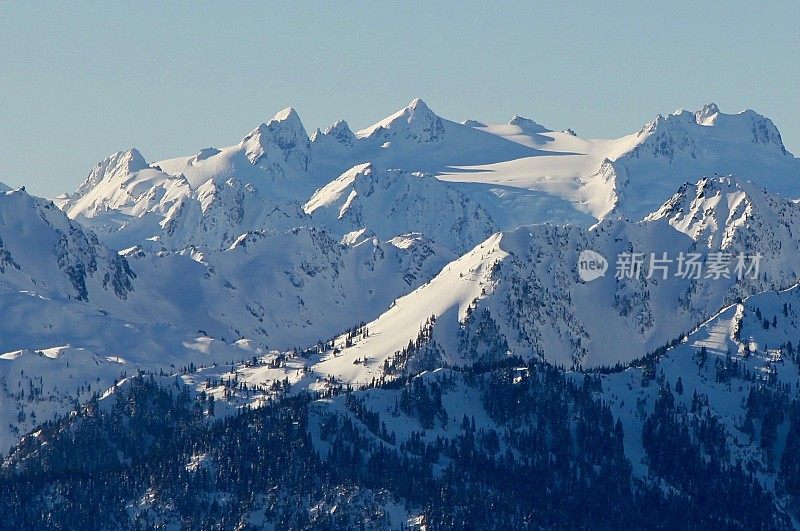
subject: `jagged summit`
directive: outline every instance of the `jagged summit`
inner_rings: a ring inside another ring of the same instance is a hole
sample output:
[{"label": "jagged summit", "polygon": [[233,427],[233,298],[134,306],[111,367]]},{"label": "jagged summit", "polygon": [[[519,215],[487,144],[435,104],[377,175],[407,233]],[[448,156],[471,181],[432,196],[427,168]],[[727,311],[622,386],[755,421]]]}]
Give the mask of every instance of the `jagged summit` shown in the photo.
[{"label": "jagged summit", "polygon": [[97,164],[96,168],[102,168],[111,171],[117,171],[117,169],[123,169],[130,172],[138,171],[147,168],[149,164],[137,148],[131,148],[127,150],[116,152]]},{"label": "jagged summit", "polygon": [[711,246],[729,250],[738,247],[758,247],[760,252],[766,256],[772,255],[773,261],[793,260],[800,235],[800,212],[792,201],[770,193],[765,189],[735,175],[716,175],[702,178],[695,183],[686,183],[656,211],[646,217],[648,221],[663,219],[680,231]]},{"label": "jagged summit", "polygon": [[193,164],[207,159],[221,153],[221,150],[211,147],[207,147],[202,149],[193,157],[189,159],[188,164],[192,165]]},{"label": "jagged summit", "polygon": [[365,163],[354,167],[348,170],[324,187],[317,190],[303,207],[303,211],[307,214],[312,214],[317,210],[331,204],[341,198],[344,193],[349,191],[349,189],[360,176],[365,176],[370,174],[373,168],[371,163]]},{"label": "jagged summit", "polygon": [[645,143],[650,137],[658,139],[649,146],[654,148],[654,154],[672,158],[676,147],[694,157],[703,155],[696,150],[696,143],[724,143],[729,145],[742,144],[750,145],[776,152],[784,156],[792,156],[785,148],[779,131],[770,119],[752,110],[747,110],[734,114],[723,113],[715,103],[709,103],[696,111],[679,110],[667,116],[657,115],[655,119],[644,126],[637,135]]},{"label": "jagged summit", "polygon": [[81,196],[86,194],[98,187],[101,183],[119,180],[137,172],[149,169],[150,165],[136,148],[131,148],[125,151],[119,151],[107,157],[96,165],[76,191],[75,196]]},{"label": "jagged summit", "polygon": [[323,131],[318,128],[312,133],[311,138],[312,143],[318,143],[330,140],[348,147],[354,146],[357,138],[350,128],[347,122],[343,120],[338,120]]},{"label": "jagged summit", "polygon": [[269,122],[278,121],[293,121],[300,122],[300,118],[296,111],[293,107],[289,106],[276,113]]},{"label": "jagged summit", "polygon": [[423,112],[432,112],[426,103],[420,98],[414,98],[407,106],[406,108],[416,111]]},{"label": "jagged summit", "polygon": [[509,121],[509,125],[520,127],[526,134],[537,134],[550,132],[549,129],[530,119],[517,115],[516,115]]},{"label": "jagged summit", "polygon": [[121,162],[127,164],[129,171],[137,171],[147,167],[148,163],[138,149],[135,148],[131,148],[127,151],[116,155],[120,155]]},{"label": "jagged summit", "polygon": [[416,98],[409,103],[406,107],[375,124],[356,133],[357,137],[383,141],[400,140],[405,140],[415,143],[439,142],[443,139],[445,131],[442,119],[433,112],[422,99]]},{"label": "jagged summit", "polygon": [[[188,190],[188,184],[182,175],[170,175],[162,170],[158,165],[149,164],[138,150],[134,149],[118,152],[106,158],[93,168],[89,175],[74,194],[57,198],[58,204],[71,218],[88,218],[98,216],[113,216],[117,214],[140,216],[153,204],[167,198],[179,195],[181,190]],[[119,223],[112,223],[111,227],[115,230],[119,228]]]},{"label": "jagged summit", "polygon": [[299,116],[293,108],[289,107],[277,113],[270,121],[260,125],[243,139],[240,145],[249,161],[254,165],[265,164],[275,169],[283,163],[293,166],[297,169],[303,171],[307,169],[310,156],[310,140]]},{"label": "jagged summit", "polygon": [[[757,187],[748,181],[732,175],[717,175],[704,177],[693,183],[687,182],[681,185],[672,197],[667,200],[660,208],[646,217],[648,221],[662,219],[692,223],[707,215],[713,210],[717,210],[723,206],[728,209],[744,198],[750,206],[754,201],[763,202],[769,195],[763,188]],[[747,208],[748,213],[752,215],[752,208]],[[734,194],[739,197],[733,199]]]},{"label": "jagged summit", "polygon": [[[109,232],[128,231],[136,244],[145,229],[150,238],[157,236],[166,214],[211,179],[221,186],[231,178],[260,192],[262,200],[295,202],[295,206],[283,210],[290,220],[297,220],[297,210],[309,202],[316,190],[327,189],[350,168],[370,162],[378,170],[394,169],[425,173],[475,194],[502,230],[545,221],[588,225],[612,213],[638,220],[657,209],[681,183],[716,173],[739,175],[786,197],[800,197],[795,181],[800,172],[800,164],[784,149],[779,133],[770,120],[752,111],[726,115],[712,102],[695,111],[682,110],[658,117],[636,133],[617,139],[583,139],[570,130],[558,132],[517,114],[506,125],[469,121],[458,123],[439,117],[422,99],[414,99],[406,106],[372,126],[355,134],[343,119],[309,137],[295,109],[284,108],[233,146],[203,149],[193,155],[149,163],[135,149],[114,154],[97,166],[75,194],[57,200],[72,218],[95,219],[103,227],[93,226],[102,237]],[[147,212],[155,219],[144,219]],[[256,212],[244,217],[257,218]]]},{"label": "jagged summit", "polygon": [[697,123],[701,125],[706,125],[713,122],[713,121],[720,112],[719,107],[715,103],[711,102],[705,105],[699,110],[695,112],[695,118]]},{"label": "jagged summit", "polygon": [[304,136],[308,137],[301,119],[293,107],[289,107],[277,112],[271,119],[261,124],[244,138],[245,141],[259,131],[277,131],[279,130],[298,134],[302,133]]},{"label": "jagged summit", "polygon": [[352,132],[350,128],[348,123],[344,120],[340,119],[330,126],[323,132],[326,134],[333,134],[340,131]]}]

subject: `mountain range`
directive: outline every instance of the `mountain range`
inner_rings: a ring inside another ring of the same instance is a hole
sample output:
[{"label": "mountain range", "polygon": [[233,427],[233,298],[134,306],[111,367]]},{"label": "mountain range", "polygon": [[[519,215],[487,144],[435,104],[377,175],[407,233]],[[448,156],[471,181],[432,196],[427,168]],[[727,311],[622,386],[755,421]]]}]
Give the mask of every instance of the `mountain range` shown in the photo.
[{"label": "mountain range", "polygon": [[[343,120],[309,135],[295,110],[287,107],[229,147],[202,148],[194,155],[150,162],[136,149],[121,150],[97,164],[75,191],[49,200],[0,185],[0,451],[7,454],[4,471],[47,454],[40,441],[83,427],[68,416],[87,409],[121,415],[104,406],[143,386],[143,374],[186,390],[190,400],[216,400],[212,416],[225,418],[292,399],[309,400],[304,418],[317,457],[342,451],[327,424],[345,423],[355,438],[340,444],[362,445],[361,436],[379,441],[371,451],[407,452],[479,432],[504,433],[494,453],[516,455],[525,449],[511,433],[520,427],[493,406],[494,393],[514,395],[517,382],[537,388],[540,371],[556,371],[562,386],[590,386],[588,393],[615,422],[605,428],[631,473],[625,481],[644,498],[665,489],[692,499],[692,482],[656,462],[657,441],[675,431],[725,479],[746,469],[748,485],[767,496],[779,524],[798,527],[800,490],[787,471],[800,463],[787,453],[800,447],[800,416],[795,418],[800,360],[798,280],[800,273],[800,160],[787,151],[773,122],[753,111],[725,115],[714,104],[657,117],[638,131],[618,139],[583,139],[571,130],[557,131],[517,115],[506,124],[446,120],[417,98],[405,108],[356,133]],[[394,494],[383,498],[368,488],[349,493],[385,512],[382,525],[421,525],[439,518],[410,494],[382,486]],[[590,281],[581,276],[578,263],[586,250],[606,258],[606,274]],[[661,268],[650,257],[662,257],[672,269],[691,254],[707,274],[682,276]],[[150,502],[163,522],[184,518],[156,494]],[[619,256],[644,256],[639,275],[621,275]],[[755,257],[758,268],[736,276],[736,259]],[[708,274],[714,258],[729,260],[728,274]],[[572,393],[570,405],[583,416],[588,399]],[[328,512],[339,502],[312,500]],[[247,518],[265,501],[248,501]],[[445,469],[452,456],[427,463]],[[712,422],[716,440],[707,444],[708,424]],[[408,406],[422,394],[430,401]]]}]

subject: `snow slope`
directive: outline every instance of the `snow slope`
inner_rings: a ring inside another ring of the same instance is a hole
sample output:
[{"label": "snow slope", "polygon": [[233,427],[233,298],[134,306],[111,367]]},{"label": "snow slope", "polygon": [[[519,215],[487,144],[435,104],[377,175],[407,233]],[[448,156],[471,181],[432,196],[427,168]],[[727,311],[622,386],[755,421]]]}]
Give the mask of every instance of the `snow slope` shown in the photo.
[{"label": "snow slope", "polygon": [[[769,485],[774,481],[775,461],[745,430],[748,398],[753,388],[766,387],[778,389],[786,385],[795,387],[800,366],[786,347],[791,342],[791,353],[795,352],[800,333],[798,315],[800,293],[796,287],[785,291],[757,294],[740,303],[727,307],[688,336],[685,341],[670,349],[655,362],[655,375],[674,386],[680,378],[684,392],[674,394],[679,408],[689,412],[695,393],[708,401],[707,408],[726,428],[732,463],[739,459]],[[622,420],[626,434],[625,449],[634,464],[634,472],[642,477],[646,472],[640,435],[643,416],[652,412],[660,384],[642,385],[642,368],[632,368],[621,372],[603,376],[603,398],[611,407],[615,417]],[[725,363],[736,362],[740,376],[720,379],[717,367]],[[707,360],[701,362],[699,354],[702,348],[707,352]],[[771,323],[764,327],[764,318]],[[779,432],[785,434],[785,425]]]},{"label": "snow slope", "polygon": [[165,313],[161,319],[186,323],[204,330],[211,336],[228,339],[252,338],[272,348],[306,347],[363,321],[374,318],[394,299],[421,284],[454,257],[451,253],[420,236],[410,235],[403,239],[386,242],[368,234],[352,235],[350,242],[342,243],[323,230],[300,228],[285,232],[271,231],[249,232],[239,237],[231,247],[223,251],[188,250],[183,254],[163,253],[156,255],[135,250],[128,259],[140,276],[173,310]]},{"label": "snow slope", "polygon": [[612,140],[582,139],[569,132],[551,132],[539,125],[524,127],[529,121],[517,118],[507,125],[475,125],[479,129],[547,153],[543,156],[529,157],[479,166],[463,166],[440,177],[451,182],[479,182],[541,191],[567,200],[579,211],[600,219],[615,211],[636,220],[652,211],[682,183],[715,174],[736,174],[790,198],[797,197],[796,179],[800,176],[800,163],[784,147],[778,130],[770,120],[750,110],[733,115],[720,112],[712,102],[696,112],[681,110],[666,117],[659,115],[635,134]]},{"label": "snow slope", "polygon": [[126,299],[133,290],[132,280],[136,277],[130,270],[125,259],[104,247],[92,232],[69,220],[52,202],[27,195],[24,189],[0,192],[0,292],[27,290],[50,295],[57,294],[83,300],[98,299],[107,303],[115,303]]},{"label": "snow slope", "polygon": [[433,176],[401,170],[376,170],[369,163],[352,168],[315,193],[303,207],[304,212],[311,216],[311,222],[320,226],[329,227],[339,235],[366,227],[385,240],[400,233],[419,232],[461,254],[497,230],[494,221],[482,205],[466,194],[437,180]]},{"label": "snow slope", "polygon": [[[443,352],[441,363],[464,364],[507,356],[540,357],[559,365],[593,367],[623,363],[663,346],[690,330],[736,298],[795,284],[800,273],[800,243],[795,235],[800,228],[800,216],[795,204],[730,177],[720,177],[685,186],[656,213],[637,224],[622,219],[605,221],[589,229],[543,225],[495,235],[447,267],[429,283],[402,298],[374,322],[367,324],[371,334],[323,363],[320,367],[345,379],[367,381],[381,373],[383,363],[414,340],[431,315],[437,317],[433,337]],[[713,278],[705,268],[699,279],[675,277],[678,254],[700,253],[707,266],[713,252],[730,253],[729,278]],[[610,259],[610,269],[604,277],[584,283],[575,272],[579,253],[588,248]],[[639,278],[615,278],[616,257],[623,252],[643,253],[647,258]],[[737,281],[734,258],[741,254],[748,256],[762,253],[759,273]],[[696,200],[697,194],[712,203],[699,209],[705,215],[692,230],[686,226],[680,206]],[[673,261],[665,279],[659,269],[648,279],[649,257],[653,252],[658,259],[665,252]],[[699,226],[709,227],[712,219],[721,221],[712,237]],[[372,363],[353,368],[353,360],[371,357]]]}]

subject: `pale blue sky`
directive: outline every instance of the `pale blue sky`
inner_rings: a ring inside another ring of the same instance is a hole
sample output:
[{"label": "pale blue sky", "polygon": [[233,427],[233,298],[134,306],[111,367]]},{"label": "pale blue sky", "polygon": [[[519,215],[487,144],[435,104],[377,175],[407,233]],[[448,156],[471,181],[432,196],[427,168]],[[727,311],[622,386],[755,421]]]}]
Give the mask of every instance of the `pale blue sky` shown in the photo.
[{"label": "pale blue sky", "polygon": [[472,2],[294,2],[290,4],[206,2],[31,2],[0,0],[0,181],[46,196],[74,190],[97,161],[118,150],[137,146],[149,161],[195,153],[201,147],[230,145],[284,106],[295,106],[309,131],[344,117],[355,130],[367,126],[419,96],[444,118],[506,122],[515,112],[557,129],[570,127],[583,137],[612,137],[636,131],[656,114],[716,101],[725,113],[752,108],[774,119],[789,150],[800,154],[800,4],[797,0],[745,1],[595,1],[502,3]]}]

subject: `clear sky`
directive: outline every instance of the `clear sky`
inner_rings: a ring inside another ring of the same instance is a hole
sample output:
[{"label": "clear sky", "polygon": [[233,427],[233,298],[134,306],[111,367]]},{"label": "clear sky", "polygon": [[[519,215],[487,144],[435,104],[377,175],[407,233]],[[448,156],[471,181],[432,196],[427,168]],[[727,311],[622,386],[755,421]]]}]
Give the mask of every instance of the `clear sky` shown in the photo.
[{"label": "clear sky", "polygon": [[149,161],[196,153],[201,147],[233,145],[261,122],[289,104],[297,109],[309,132],[344,117],[354,129],[365,127],[407,104],[413,97],[422,97],[437,114],[449,118],[504,122],[517,113],[556,129],[572,128],[583,137],[614,137],[636,131],[654,116],[715,101],[725,113],[752,108],[774,119],[789,150],[800,155],[800,5],[797,0],[634,1],[462,2],[222,2],[37,2],[0,0],[0,181],[47,197],[74,190],[95,163],[114,151],[137,146]]}]

